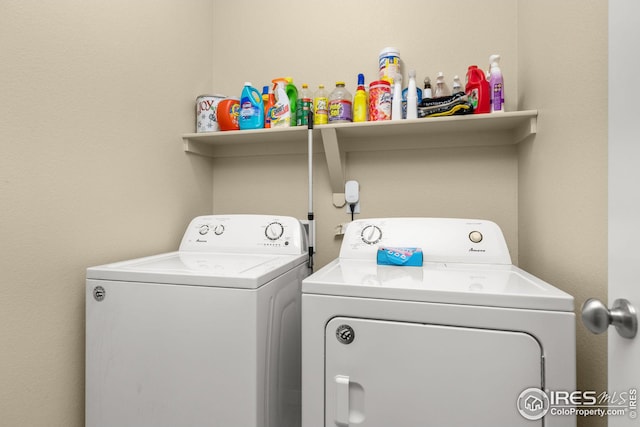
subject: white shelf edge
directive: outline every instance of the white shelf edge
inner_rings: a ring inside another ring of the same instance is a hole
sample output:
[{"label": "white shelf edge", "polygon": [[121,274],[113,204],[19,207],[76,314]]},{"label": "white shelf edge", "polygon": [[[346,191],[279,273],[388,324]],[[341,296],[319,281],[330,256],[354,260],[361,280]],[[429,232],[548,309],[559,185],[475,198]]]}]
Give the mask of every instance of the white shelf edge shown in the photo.
[{"label": "white shelf edge", "polygon": [[[397,138],[403,135],[436,135],[444,133],[505,132],[511,132],[510,144],[518,144],[537,132],[537,110],[521,111],[474,115],[415,119],[409,120],[331,124],[315,126],[313,133],[315,141],[321,142],[327,163],[334,204],[339,203],[344,190],[344,171],[345,151],[371,151],[389,149],[384,144],[370,145],[354,143],[358,138]],[[304,127],[282,128],[183,134],[184,152],[211,157],[236,157],[252,155],[298,154],[306,152],[306,141],[308,129]],[[403,146],[394,145],[394,149],[410,149],[443,146],[425,139],[425,142]],[[341,139],[349,139],[349,143],[340,142]],[[314,151],[319,150],[316,144]]]}]

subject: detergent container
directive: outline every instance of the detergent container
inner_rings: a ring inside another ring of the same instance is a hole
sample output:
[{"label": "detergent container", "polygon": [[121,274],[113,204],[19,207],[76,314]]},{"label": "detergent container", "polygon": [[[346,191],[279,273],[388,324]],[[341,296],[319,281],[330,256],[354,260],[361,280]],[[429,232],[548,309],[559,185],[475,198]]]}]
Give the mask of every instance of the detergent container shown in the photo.
[{"label": "detergent container", "polygon": [[219,127],[221,131],[239,130],[238,120],[240,109],[240,101],[236,98],[225,98],[219,102],[216,112],[216,116]]},{"label": "detergent container", "polygon": [[297,108],[298,92],[296,86],[294,85],[292,77],[286,77],[285,79],[286,83],[285,90],[289,99],[289,103],[291,115],[290,126],[297,126]]},{"label": "detergent container", "polygon": [[466,84],[465,91],[468,96],[468,100],[474,108],[474,114],[490,113],[490,92],[489,83],[486,79],[484,71],[480,69],[475,65],[471,65],[468,69],[466,77],[467,82]]},{"label": "detergent container", "polygon": [[219,127],[216,116],[216,113],[219,102],[225,98],[225,95],[202,95],[196,98],[196,133],[218,131]]},{"label": "detergent container", "polygon": [[261,94],[256,88],[252,87],[251,82],[246,82],[244,85],[241,96],[240,104],[241,108],[240,109],[239,124],[240,130],[255,129],[259,129],[264,127],[264,105]]}]

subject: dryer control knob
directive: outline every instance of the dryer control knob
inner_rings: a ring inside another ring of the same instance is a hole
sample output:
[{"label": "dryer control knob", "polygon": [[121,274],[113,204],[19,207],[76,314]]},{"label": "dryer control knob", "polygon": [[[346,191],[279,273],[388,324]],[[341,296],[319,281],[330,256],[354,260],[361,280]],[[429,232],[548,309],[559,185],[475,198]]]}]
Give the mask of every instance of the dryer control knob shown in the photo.
[{"label": "dryer control knob", "polygon": [[214,234],[217,235],[221,235],[225,230],[225,229],[224,225],[220,224],[219,224],[214,227]]},{"label": "dryer control knob", "polygon": [[209,225],[205,225],[207,224],[200,226],[199,231],[198,231],[200,235],[206,235],[209,231],[210,228]]},{"label": "dryer control knob", "polygon": [[479,243],[483,240],[483,236],[481,232],[477,231],[472,231],[469,235],[469,239],[474,243]]}]

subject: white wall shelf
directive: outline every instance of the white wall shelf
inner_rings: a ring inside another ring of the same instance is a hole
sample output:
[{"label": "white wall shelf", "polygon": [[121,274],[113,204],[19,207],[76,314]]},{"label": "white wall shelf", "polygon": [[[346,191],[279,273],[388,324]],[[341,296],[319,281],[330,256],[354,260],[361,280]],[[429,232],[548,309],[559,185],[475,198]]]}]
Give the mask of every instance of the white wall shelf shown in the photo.
[{"label": "white wall shelf", "polygon": [[[332,190],[334,194],[334,204],[339,200],[343,200],[344,182],[344,161],[346,152],[391,150],[461,146],[482,146],[516,144],[537,132],[537,110],[514,112],[392,121],[328,124],[313,127],[314,151],[324,152],[327,161]],[[307,153],[308,128],[304,127],[282,128],[184,134],[184,151],[215,158]],[[443,143],[441,135],[463,135],[475,137],[460,138],[459,142],[452,143],[449,137]],[[507,138],[477,137],[483,135],[494,135],[498,133],[506,134]]]}]

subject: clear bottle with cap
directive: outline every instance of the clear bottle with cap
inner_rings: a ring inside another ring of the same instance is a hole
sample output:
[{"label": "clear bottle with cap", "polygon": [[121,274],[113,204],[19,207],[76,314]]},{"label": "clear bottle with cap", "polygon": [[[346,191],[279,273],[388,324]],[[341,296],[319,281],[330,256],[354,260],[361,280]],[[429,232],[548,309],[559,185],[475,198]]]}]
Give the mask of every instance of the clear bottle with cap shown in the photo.
[{"label": "clear bottle with cap", "polygon": [[329,123],[335,123],[352,122],[352,97],[350,92],[346,89],[344,80],[336,82],[336,87],[329,96]]},{"label": "clear bottle with cap", "polygon": [[431,81],[429,77],[427,75],[424,80],[424,89],[422,95],[422,99],[429,99],[433,98],[433,95]]},{"label": "clear bottle with cap", "polygon": [[445,81],[443,72],[439,72],[436,79],[436,85],[435,89],[434,98],[439,98],[452,95],[451,94],[450,90],[448,87]]},{"label": "clear bottle with cap", "polygon": [[319,125],[328,123],[329,106],[329,102],[327,93],[325,89],[324,85],[320,84],[318,90],[314,93],[313,104],[314,124]]},{"label": "clear bottle with cap", "polygon": [[455,94],[460,92],[464,92],[460,79],[458,75],[457,75],[455,76],[454,77],[452,87],[452,94]]}]

